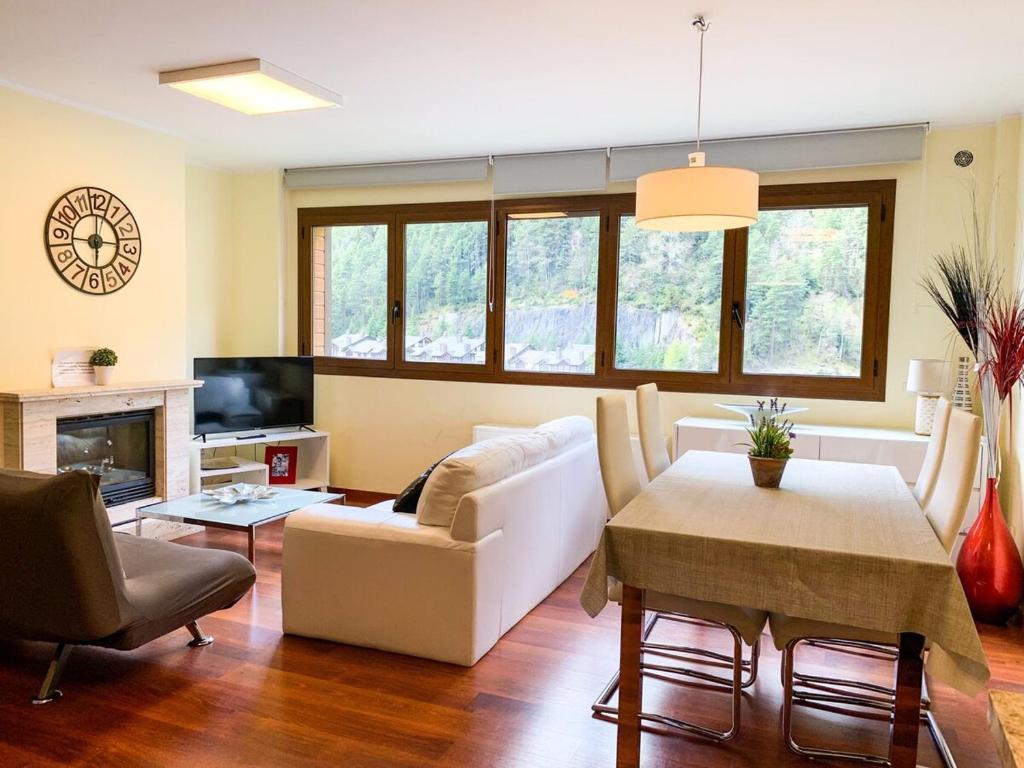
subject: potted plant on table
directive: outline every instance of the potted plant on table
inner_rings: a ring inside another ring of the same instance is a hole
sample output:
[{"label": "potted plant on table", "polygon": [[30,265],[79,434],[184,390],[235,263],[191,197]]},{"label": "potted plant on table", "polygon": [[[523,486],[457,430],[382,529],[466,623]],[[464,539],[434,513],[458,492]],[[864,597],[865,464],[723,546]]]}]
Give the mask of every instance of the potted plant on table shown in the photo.
[{"label": "potted plant on table", "polygon": [[112,379],[113,368],[117,363],[118,359],[116,354],[112,349],[106,348],[101,348],[94,351],[89,359],[94,368],[95,378],[97,384],[102,386],[109,385]]},{"label": "potted plant on table", "polygon": [[745,444],[748,448],[748,457],[755,485],[764,488],[779,488],[786,464],[794,452],[789,441],[796,437],[792,430],[793,424],[785,416],[786,405],[779,406],[778,399],[773,397],[766,409],[764,401],[758,401],[758,411],[750,416],[751,425],[747,429],[751,442]]}]

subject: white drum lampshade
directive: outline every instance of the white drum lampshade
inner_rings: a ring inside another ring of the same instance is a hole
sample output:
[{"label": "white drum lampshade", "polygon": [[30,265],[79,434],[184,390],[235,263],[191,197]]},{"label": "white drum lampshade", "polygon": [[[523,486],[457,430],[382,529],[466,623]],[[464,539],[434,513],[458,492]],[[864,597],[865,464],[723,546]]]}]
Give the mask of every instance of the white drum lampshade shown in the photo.
[{"label": "white drum lampshade", "polygon": [[636,198],[636,224],[639,228],[664,231],[687,232],[712,231],[745,227],[756,223],[758,215],[759,174],[741,168],[709,166],[704,165],[704,152],[691,153],[689,167],[667,169],[644,174],[637,179]]},{"label": "white drum lampshade", "polygon": [[917,404],[915,418],[915,433],[923,435],[931,435],[938,399],[945,392],[948,376],[948,368],[945,360],[925,359],[912,359],[909,364],[907,383],[907,391],[917,393]]}]

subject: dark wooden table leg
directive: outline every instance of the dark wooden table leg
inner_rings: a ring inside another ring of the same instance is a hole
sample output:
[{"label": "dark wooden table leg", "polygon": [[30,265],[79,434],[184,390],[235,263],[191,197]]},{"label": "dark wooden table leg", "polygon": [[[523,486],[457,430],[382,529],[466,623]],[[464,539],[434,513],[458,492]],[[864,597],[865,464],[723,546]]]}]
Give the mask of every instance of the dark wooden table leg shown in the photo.
[{"label": "dark wooden table leg", "polygon": [[619,706],[617,733],[617,768],[639,768],[640,758],[640,714],[642,706],[641,645],[643,626],[643,591],[637,588],[623,585],[620,637],[620,673]]},{"label": "dark wooden table leg", "polygon": [[902,633],[899,637],[899,654],[896,673],[896,693],[894,717],[891,730],[890,759],[892,768],[916,768],[917,764],[923,661],[924,637],[914,633]]},{"label": "dark wooden table leg", "polygon": [[248,529],[248,558],[251,564],[255,565],[255,526],[250,526]]}]

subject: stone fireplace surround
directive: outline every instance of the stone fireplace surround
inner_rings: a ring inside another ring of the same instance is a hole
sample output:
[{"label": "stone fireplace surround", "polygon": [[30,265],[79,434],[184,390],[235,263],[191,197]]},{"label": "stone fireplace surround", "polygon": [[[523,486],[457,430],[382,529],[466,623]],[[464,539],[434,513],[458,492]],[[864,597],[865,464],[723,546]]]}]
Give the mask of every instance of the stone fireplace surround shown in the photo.
[{"label": "stone fireplace surround", "polygon": [[[202,382],[191,380],[169,380],[122,384],[9,391],[0,391],[0,467],[47,473],[57,473],[57,419],[70,417],[147,410],[155,411],[155,497],[108,508],[112,524],[133,520],[136,507],[189,494],[190,392]],[[197,530],[191,526],[146,519],[143,535],[162,538],[173,538]]]}]

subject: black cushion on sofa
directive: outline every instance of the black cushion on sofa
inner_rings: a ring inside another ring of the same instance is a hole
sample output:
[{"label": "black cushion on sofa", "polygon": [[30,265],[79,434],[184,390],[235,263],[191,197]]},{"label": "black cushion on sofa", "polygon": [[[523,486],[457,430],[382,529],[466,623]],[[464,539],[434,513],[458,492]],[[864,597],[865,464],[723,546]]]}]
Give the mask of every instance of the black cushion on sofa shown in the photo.
[{"label": "black cushion on sofa", "polygon": [[398,495],[393,505],[393,511],[401,513],[409,513],[414,514],[420,497],[426,483],[434,469],[451,454],[449,454],[444,457],[433,464],[425,470],[418,476]]}]

